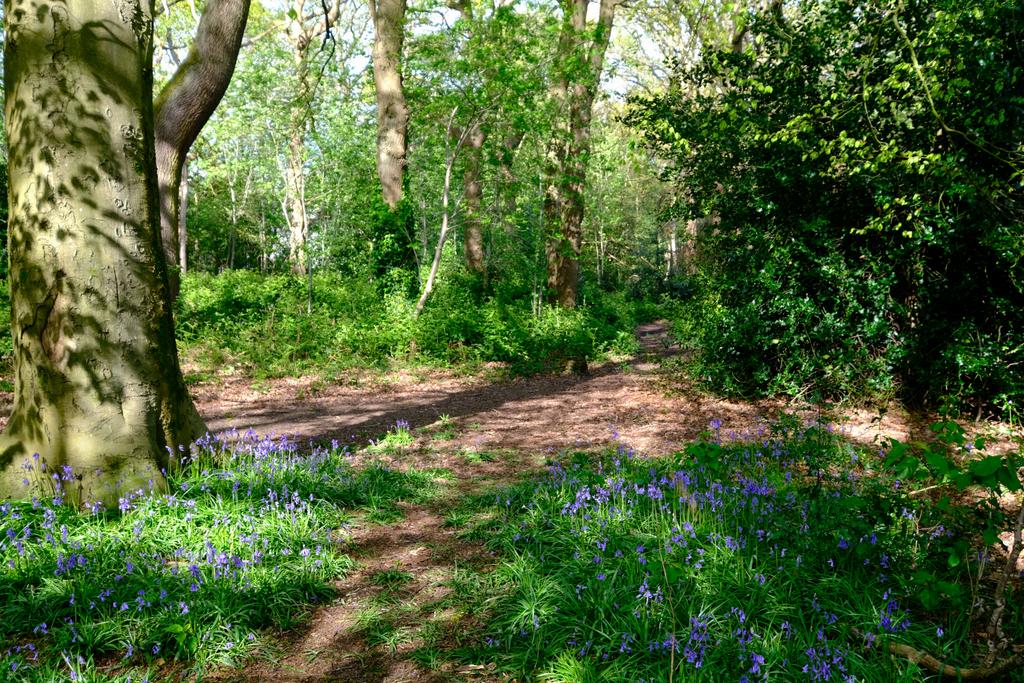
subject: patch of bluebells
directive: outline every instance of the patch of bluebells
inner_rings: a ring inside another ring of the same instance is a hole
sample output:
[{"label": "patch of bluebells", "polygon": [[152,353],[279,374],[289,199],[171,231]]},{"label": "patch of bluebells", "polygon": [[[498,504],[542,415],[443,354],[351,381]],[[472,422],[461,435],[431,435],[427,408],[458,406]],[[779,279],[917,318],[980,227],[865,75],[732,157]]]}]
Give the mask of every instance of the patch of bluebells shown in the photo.
[{"label": "patch of bluebells", "polygon": [[[852,454],[830,431],[813,424],[780,435],[765,429],[726,440],[720,421],[711,425],[711,439],[671,458],[645,460],[622,442],[601,457],[564,453],[550,464],[546,477],[528,490],[499,494],[494,510],[505,517],[489,544],[497,550],[512,549],[548,580],[561,585],[528,638],[497,621],[488,641],[494,646],[536,650],[525,661],[546,661],[567,645],[599,663],[627,659],[626,671],[638,678],[665,678],[670,661],[696,672],[714,670],[710,679],[844,681],[868,675],[854,671],[848,652],[865,644],[851,633],[867,626],[893,639],[914,628],[917,641],[935,636],[936,630],[901,606],[893,574],[912,573],[914,543],[948,537],[948,530],[919,532],[906,492],[884,484],[872,488],[871,478],[862,476],[871,458]],[[526,596],[513,591],[505,608],[513,613]],[[893,673],[900,663],[887,659],[873,665]],[[770,600],[773,590],[783,593],[785,600]]]},{"label": "patch of bluebells", "polygon": [[[64,669],[64,676],[81,675],[78,659],[107,654],[119,639],[121,659],[135,664],[165,656],[203,658],[206,651],[244,653],[254,645],[254,630],[273,624],[273,616],[287,614],[297,603],[320,600],[331,592],[328,584],[349,565],[339,546],[342,516],[336,504],[357,500],[360,494],[344,448],[302,447],[290,438],[258,436],[251,431],[209,435],[175,455],[166,490],[154,486],[121,494],[117,510],[106,511],[85,500],[78,511],[66,503],[63,487],[77,478],[63,467],[54,481],[43,458],[34,458],[26,464],[25,473],[53,481],[52,495],[27,502],[3,502],[0,507],[0,641],[20,643],[6,651],[0,664],[10,676],[42,662]],[[100,621],[121,635],[88,646],[81,633]],[[68,650],[40,658],[59,642]],[[32,590],[45,582],[46,591]]]}]

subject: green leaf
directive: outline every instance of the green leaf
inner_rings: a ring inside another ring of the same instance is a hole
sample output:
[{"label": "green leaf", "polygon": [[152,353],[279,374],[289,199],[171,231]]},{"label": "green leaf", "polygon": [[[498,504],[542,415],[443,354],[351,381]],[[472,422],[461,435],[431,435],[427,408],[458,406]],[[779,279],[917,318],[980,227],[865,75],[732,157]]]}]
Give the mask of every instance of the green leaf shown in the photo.
[{"label": "green leaf", "polygon": [[1017,470],[1008,466],[1004,466],[998,472],[998,482],[1011,492],[1016,492],[1022,489],[1022,485]]},{"label": "green leaf", "polygon": [[680,581],[685,575],[683,570],[678,565],[665,565],[665,571],[669,584],[674,584]]},{"label": "green leaf", "polygon": [[950,470],[950,463],[943,453],[935,451],[929,449],[925,451],[924,456],[928,465],[936,476],[941,477],[945,475]]},{"label": "green leaf", "polygon": [[972,477],[965,472],[958,472],[951,476],[951,480],[957,488],[961,490],[965,489],[972,484]]},{"label": "green leaf", "polygon": [[980,478],[988,477],[996,473],[1002,463],[1002,458],[999,456],[990,456],[983,459],[971,462],[968,468],[971,473]]},{"label": "green leaf", "polygon": [[903,459],[908,449],[908,445],[895,441],[891,441],[892,445],[884,463],[888,467],[893,467]]}]

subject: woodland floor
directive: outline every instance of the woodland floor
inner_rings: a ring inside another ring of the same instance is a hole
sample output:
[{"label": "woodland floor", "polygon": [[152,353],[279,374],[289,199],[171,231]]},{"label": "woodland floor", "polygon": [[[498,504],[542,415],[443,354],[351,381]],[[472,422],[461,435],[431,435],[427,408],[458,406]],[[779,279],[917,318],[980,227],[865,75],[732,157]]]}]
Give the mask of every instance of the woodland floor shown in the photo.
[{"label": "woodland floor", "polygon": [[[466,497],[540,471],[548,454],[561,449],[595,450],[607,446],[617,432],[619,440],[648,455],[668,454],[706,430],[713,417],[722,420],[724,434],[748,432],[783,411],[802,411],[800,406],[778,401],[742,402],[714,397],[681,380],[669,359],[678,353],[661,322],[638,328],[641,351],[635,358],[593,366],[585,376],[542,376],[501,381],[437,371],[404,371],[385,375],[355,374],[345,383],[326,384],[317,378],[261,380],[229,375],[191,388],[200,411],[213,431],[235,428],[361,445],[391,429],[399,419],[407,421],[416,441],[393,456],[360,452],[354,457],[382,459],[397,467],[445,469],[451,477],[437,480],[443,492],[425,504],[401,504],[402,519],[386,525],[356,516],[345,549],[357,562],[356,568],[336,583],[336,599],[314,611],[308,621],[279,638],[278,650],[239,669],[224,669],[205,680],[282,682],[504,680],[484,667],[443,665],[427,671],[411,655],[422,646],[421,627],[430,623],[442,647],[458,647],[475,628],[452,606],[451,581],[460,571],[486,572],[495,561],[481,545],[460,539],[445,517]],[[893,408],[880,420],[869,410],[848,410],[837,421],[850,439],[864,444],[888,435],[903,440],[921,438],[929,421]],[[0,415],[7,414],[11,395],[0,396]],[[378,627],[369,629],[367,614]]]}]

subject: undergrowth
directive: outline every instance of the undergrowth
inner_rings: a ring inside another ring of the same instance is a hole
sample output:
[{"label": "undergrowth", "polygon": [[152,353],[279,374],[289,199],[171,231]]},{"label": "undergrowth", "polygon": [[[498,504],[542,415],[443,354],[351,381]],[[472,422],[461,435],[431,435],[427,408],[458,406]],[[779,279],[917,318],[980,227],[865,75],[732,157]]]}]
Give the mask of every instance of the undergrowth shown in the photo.
[{"label": "undergrowth", "polygon": [[414,316],[414,303],[401,295],[381,295],[375,286],[358,278],[325,273],[314,276],[312,311],[307,313],[307,280],[287,275],[263,275],[247,271],[229,271],[218,275],[190,274],[184,278],[176,326],[184,355],[208,370],[228,366],[265,376],[295,375],[313,371],[329,375],[351,367],[384,367],[396,361],[428,365],[502,362],[516,375],[561,368],[566,360],[584,357],[592,360],[608,353],[626,354],[635,350],[634,327],[655,314],[655,307],[612,293],[571,311],[549,306],[533,312],[528,300],[507,300],[499,296],[480,301],[458,281],[442,284],[420,318]]},{"label": "undergrowth", "polygon": [[[786,419],[740,439],[724,440],[717,422],[707,436],[669,457],[643,458],[624,445],[596,454],[565,452],[552,460],[546,476],[456,501],[445,522],[488,546],[494,563],[457,562],[430,617],[405,592],[419,577],[396,565],[371,575],[380,594],[360,611],[355,629],[370,647],[435,670],[492,670],[528,681],[924,681],[935,675],[891,648],[899,644],[963,668],[986,666],[986,638],[1002,594],[1007,599],[997,627],[1005,644],[992,659],[1003,661],[1024,637],[1020,579],[993,548],[1018,514],[999,499],[1020,491],[1021,455],[986,455],[951,422],[935,426],[940,445],[919,451],[893,441],[872,449],[854,448],[829,428]],[[366,520],[389,524],[402,514],[397,501],[428,503],[438,494],[438,471],[396,471],[371,460],[375,452],[399,455],[411,446],[408,425],[402,422],[367,451],[371,463],[355,469],[339,444],[301,450],[293,441],[264,439],[248,434],[202,440],[169,475],[170,490],[125,496],[118,510],[72,509],[61,494],[70,473],[47,471],[39,460],[26,475],[53,482],[51,496],[0,506],[0,680],[155,681],[202,675],[219,665],[237,666],[273,652],[275,634],[298,626],[312,606],[332,596],[330,583],[352,566],[343,546],[349,511],[359,508]],[[1003,679],[1024,682],[1020,670],[1006,669]],[[1005,593],[996,589],[1003,575],[1010,577]]]}]

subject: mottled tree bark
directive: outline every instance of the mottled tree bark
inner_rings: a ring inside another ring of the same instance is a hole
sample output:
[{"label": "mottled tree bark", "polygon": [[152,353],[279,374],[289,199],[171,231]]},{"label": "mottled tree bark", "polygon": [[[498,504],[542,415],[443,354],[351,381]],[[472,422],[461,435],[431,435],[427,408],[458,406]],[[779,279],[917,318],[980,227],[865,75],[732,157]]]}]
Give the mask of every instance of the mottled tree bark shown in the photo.
[{"label": "mottled tree bark", "polygon": [[155,102],[156,153],[160,199],[160,220],[162,241],[168,265],[171,298],[176,298],[180,284],[179,265],[179,226],[181,207],[179,187],[186,155],[203,127],[212,115],[227,89],[234,70],[249,12],[250,0],[208,0],[202,13],[194,40],[187,55]]},{"label": "mottled tree bark", "polygon": [[615,10],[622,0],[601,0],[598,20],[587,37],[586,11],[590,0],[563,0],[564,17],[558,45],[558,64],[551,88],[551,100],[557,116],[555,129],[547,154],[544,212],[547,236],[546,248],[549,289],[558,305],[572,309],[576,304],[579,282],[579,257],[581,248],[586,168],[590,150],[590,127],[594,100],[599,85],[605,53],[609,42]]},{"label": "mottled tree bark", "polygon": [[169,450],[185,447],[205,430],[188,394],[179,368],[162,243],[155,161],[152,86],[152,4],[141,0],[10,0],[5,13],[5,125],[9,148],[11,330],[14,344],[15,399],[12,415],[0,440],[0,497],[27,496],[53,485],[47,475],[71,467],[72,477],[63,484],[65,498],[116,505],[120,495],[162,484]]},{"label": "mottled tree bark", "polygon": [[403,197],[407,147],[407,132],[409,113],[404,94],[401,67],[401,57],[404,38],[404,22],[407,0],[367,0],[375,31],[375,37],[372,56],[377,107],[378,130],[377,141],[377,167],[384,202],[393,210],[397,208]]}]

